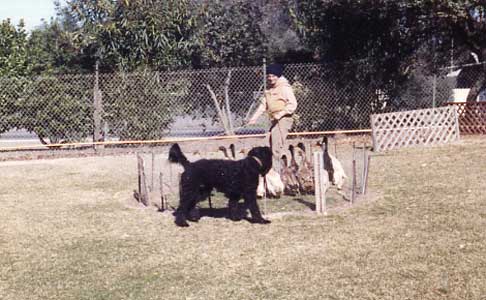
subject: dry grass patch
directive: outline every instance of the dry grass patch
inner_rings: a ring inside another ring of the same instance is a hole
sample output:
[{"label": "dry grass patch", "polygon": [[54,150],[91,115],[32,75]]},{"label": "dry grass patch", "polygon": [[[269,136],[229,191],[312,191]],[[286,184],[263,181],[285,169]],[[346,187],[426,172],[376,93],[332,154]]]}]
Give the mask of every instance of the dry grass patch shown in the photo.
[{"label": "dry grass patch", "polygon": [[[186,229],[176,228],[171,215],[129,205],[136,182],[136,160],[133,156],[119,157],[68,159],[28,162],[6,162],[0,164],[0,299],[315,299],[486,299],[486,199],[484,192],[486,185],[486,140],[482,137],[454,145],[435,148],[402,150],[375,157],[371,161],[370,190],[380,196],[372,201],[363,202],[351,209],[337,211],[325,217],[310,215],[295,215],[274,217],[270,225],[265,226],[208,217]],[[290,199],[268,202],[276,212],[278,207],[308,210],[308,204]]]}]

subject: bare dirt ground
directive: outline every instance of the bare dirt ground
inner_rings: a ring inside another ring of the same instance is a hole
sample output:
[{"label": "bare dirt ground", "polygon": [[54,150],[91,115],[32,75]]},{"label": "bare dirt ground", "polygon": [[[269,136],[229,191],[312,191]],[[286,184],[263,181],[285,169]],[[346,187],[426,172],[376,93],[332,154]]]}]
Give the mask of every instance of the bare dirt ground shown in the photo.
[{"label": "bare dirt ground", "polygon": [[269,217],[273,222],[265,226],[242,222],[232,222],[223,217],[204,217],[197,223],[186,229],[175,228],[171,214],[143,208],[133,201],[132,195],[137,183],[136,160],[134,154],[113,156],[0,162],[0,300],[33,299],[486,299],[486,195],[486,137],[464,137],[460,143],[438,147],[407,149],[374,155],[371,161],[368,196],[355,205],[331,211],[324,217],[309,212],[313,199],[290,199],[268,200]]}]

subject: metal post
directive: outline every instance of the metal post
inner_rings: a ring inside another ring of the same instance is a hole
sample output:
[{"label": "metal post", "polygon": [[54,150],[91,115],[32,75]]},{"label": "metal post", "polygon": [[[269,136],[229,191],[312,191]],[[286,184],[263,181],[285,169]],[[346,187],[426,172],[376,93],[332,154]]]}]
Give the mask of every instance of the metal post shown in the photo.
[{"label": "metal post", "polygon": [[433,79],[432,96],[432,107],[435,108],[436,106],[436,102],[437,86],[437,77],[434,73]]},{"label": "metal post", "polygon": [[234,135],[235,133],[232,119],[230,103],[229,98],[229,88],[231,77],[231,68],[228,72],[227,78],[226,78],[224,86],[225,102],[225,111],[228,125],[230,132],[231,135]]},{"label": "metal post", "polygon": [[267,175],[263,176],[263,183],[264,187],[263,200],[264,204],[263,215],[266,215],[267,213],[267,185],[266,176]]},{"label": "metal post", "polygon": [[364,194],[365,192],[365,183],[364,185],[366,174],[366,166],[367,156],[366,143],[363,143],[363,167],[362,171],[361,186],[361,194]]},{"label": "metal post", "polygon": [[160,199],[160,211],[164,211],[167,209],[166,200],[165,198],[163,184],[164,186],[163,174],[161,171],[159,174],[159,181]]},{"label": "metal post", "polygon": [[[101,92],[99,88],[99,62],[96,62],[95,69],[95,79],[93,95],[93,107],[94,105],[93,116],[94,125],[93,132],[93,140],[95,143],[103,140],[101,124],[102,101],[102,96]],[[94,148],[97,149],[102,148],[102,145],[95,145]]]},{"label": "metal post", "polygon": [[266,72],[266,58],[263,58],[263,67],[262,65],[263,69],[263,91],[265,94],[266,89],[267,89]]},{"label": "metal post", "polygon": [[320,167],[321,167],[319,163],[320,162],[320,158],[323,154],[320,152],[314,152],[313,163],[314,161],[314,168],[315,188],[315,207],[316,213],[320,214],[322,212],[321,199],[321,188],[322,186],[320,172]]},{"label": "metal post", "polygon": [[454,65],[454,40],[452,37],[451,44],[451,55],[450,66],[453,67]]},{"label": "metal post", "polygon": [[329,184],[329,179],[327,171],[324,168],[324,163],[323,156],[321,153],[319,156],[320,180],[321,186],[320,192],[321,191],[320,199],[321,203],[321,213],[323,214],[327,214],[327,209],[326,192],[328,188]]},{"label": "metal post", "polygon": [[369,166],[370,164],[371,155],[368,155],[366,163],[366,167],[364,186],[364,193],[362,194],[366,194],[368,183]]},{"label": "metal post", "polygon": [[356,150],[355,144],[353,141],[353,151],[352,170],[352,189],[351,202],[352,204],[355,202],[356,192],[356,152],[355,154]]},{"label": "metal post", "polygon": [[351,203],[353,204],[355,202],[356,194],[356,160],[353,159],[352,166],[352,192]]},{"label": "metal post", "polygon": [[155,154],[153,150],[151,153],[151,180],[150,191],[154,191],[154,182],[155,164]]}]

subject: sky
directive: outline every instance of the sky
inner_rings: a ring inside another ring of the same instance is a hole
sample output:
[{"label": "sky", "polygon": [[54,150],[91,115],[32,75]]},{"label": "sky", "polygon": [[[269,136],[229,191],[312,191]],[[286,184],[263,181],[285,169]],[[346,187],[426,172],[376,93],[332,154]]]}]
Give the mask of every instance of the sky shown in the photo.
[{"label": "sky", "polygon": [[13,24],[17,25],[21,18],[23,18],[26,26],[27,32],[42,24],[41,18],[42,19],[48,20],[55,15],[55,11],[54,0],[0,0],[0,20],[4,20],[10,18]]}]

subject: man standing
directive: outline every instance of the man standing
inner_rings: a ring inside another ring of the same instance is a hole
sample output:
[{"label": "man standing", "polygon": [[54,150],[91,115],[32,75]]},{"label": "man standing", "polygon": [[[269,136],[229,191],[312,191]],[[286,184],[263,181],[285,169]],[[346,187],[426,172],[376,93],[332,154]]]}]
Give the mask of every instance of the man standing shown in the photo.
[{"label": "man standing", "polygon": [[267,66],[266,71],[267,88],[266,89],[260,103],[255,112],[247,124],[254,124],[261,114],[266,110],[271,121],[271,126],[269,136],[269,143],[271,147],[273,155],[273,162],[274,168],[279,174],[281,171],[280,161],[282,156],[285,152],[285,142],[289,131],[293,124],[293,114],[297,107],[297,102],[291,86],[286,78],[282,76],[283,70],[283,66],[279,64],[272,64]]}]

